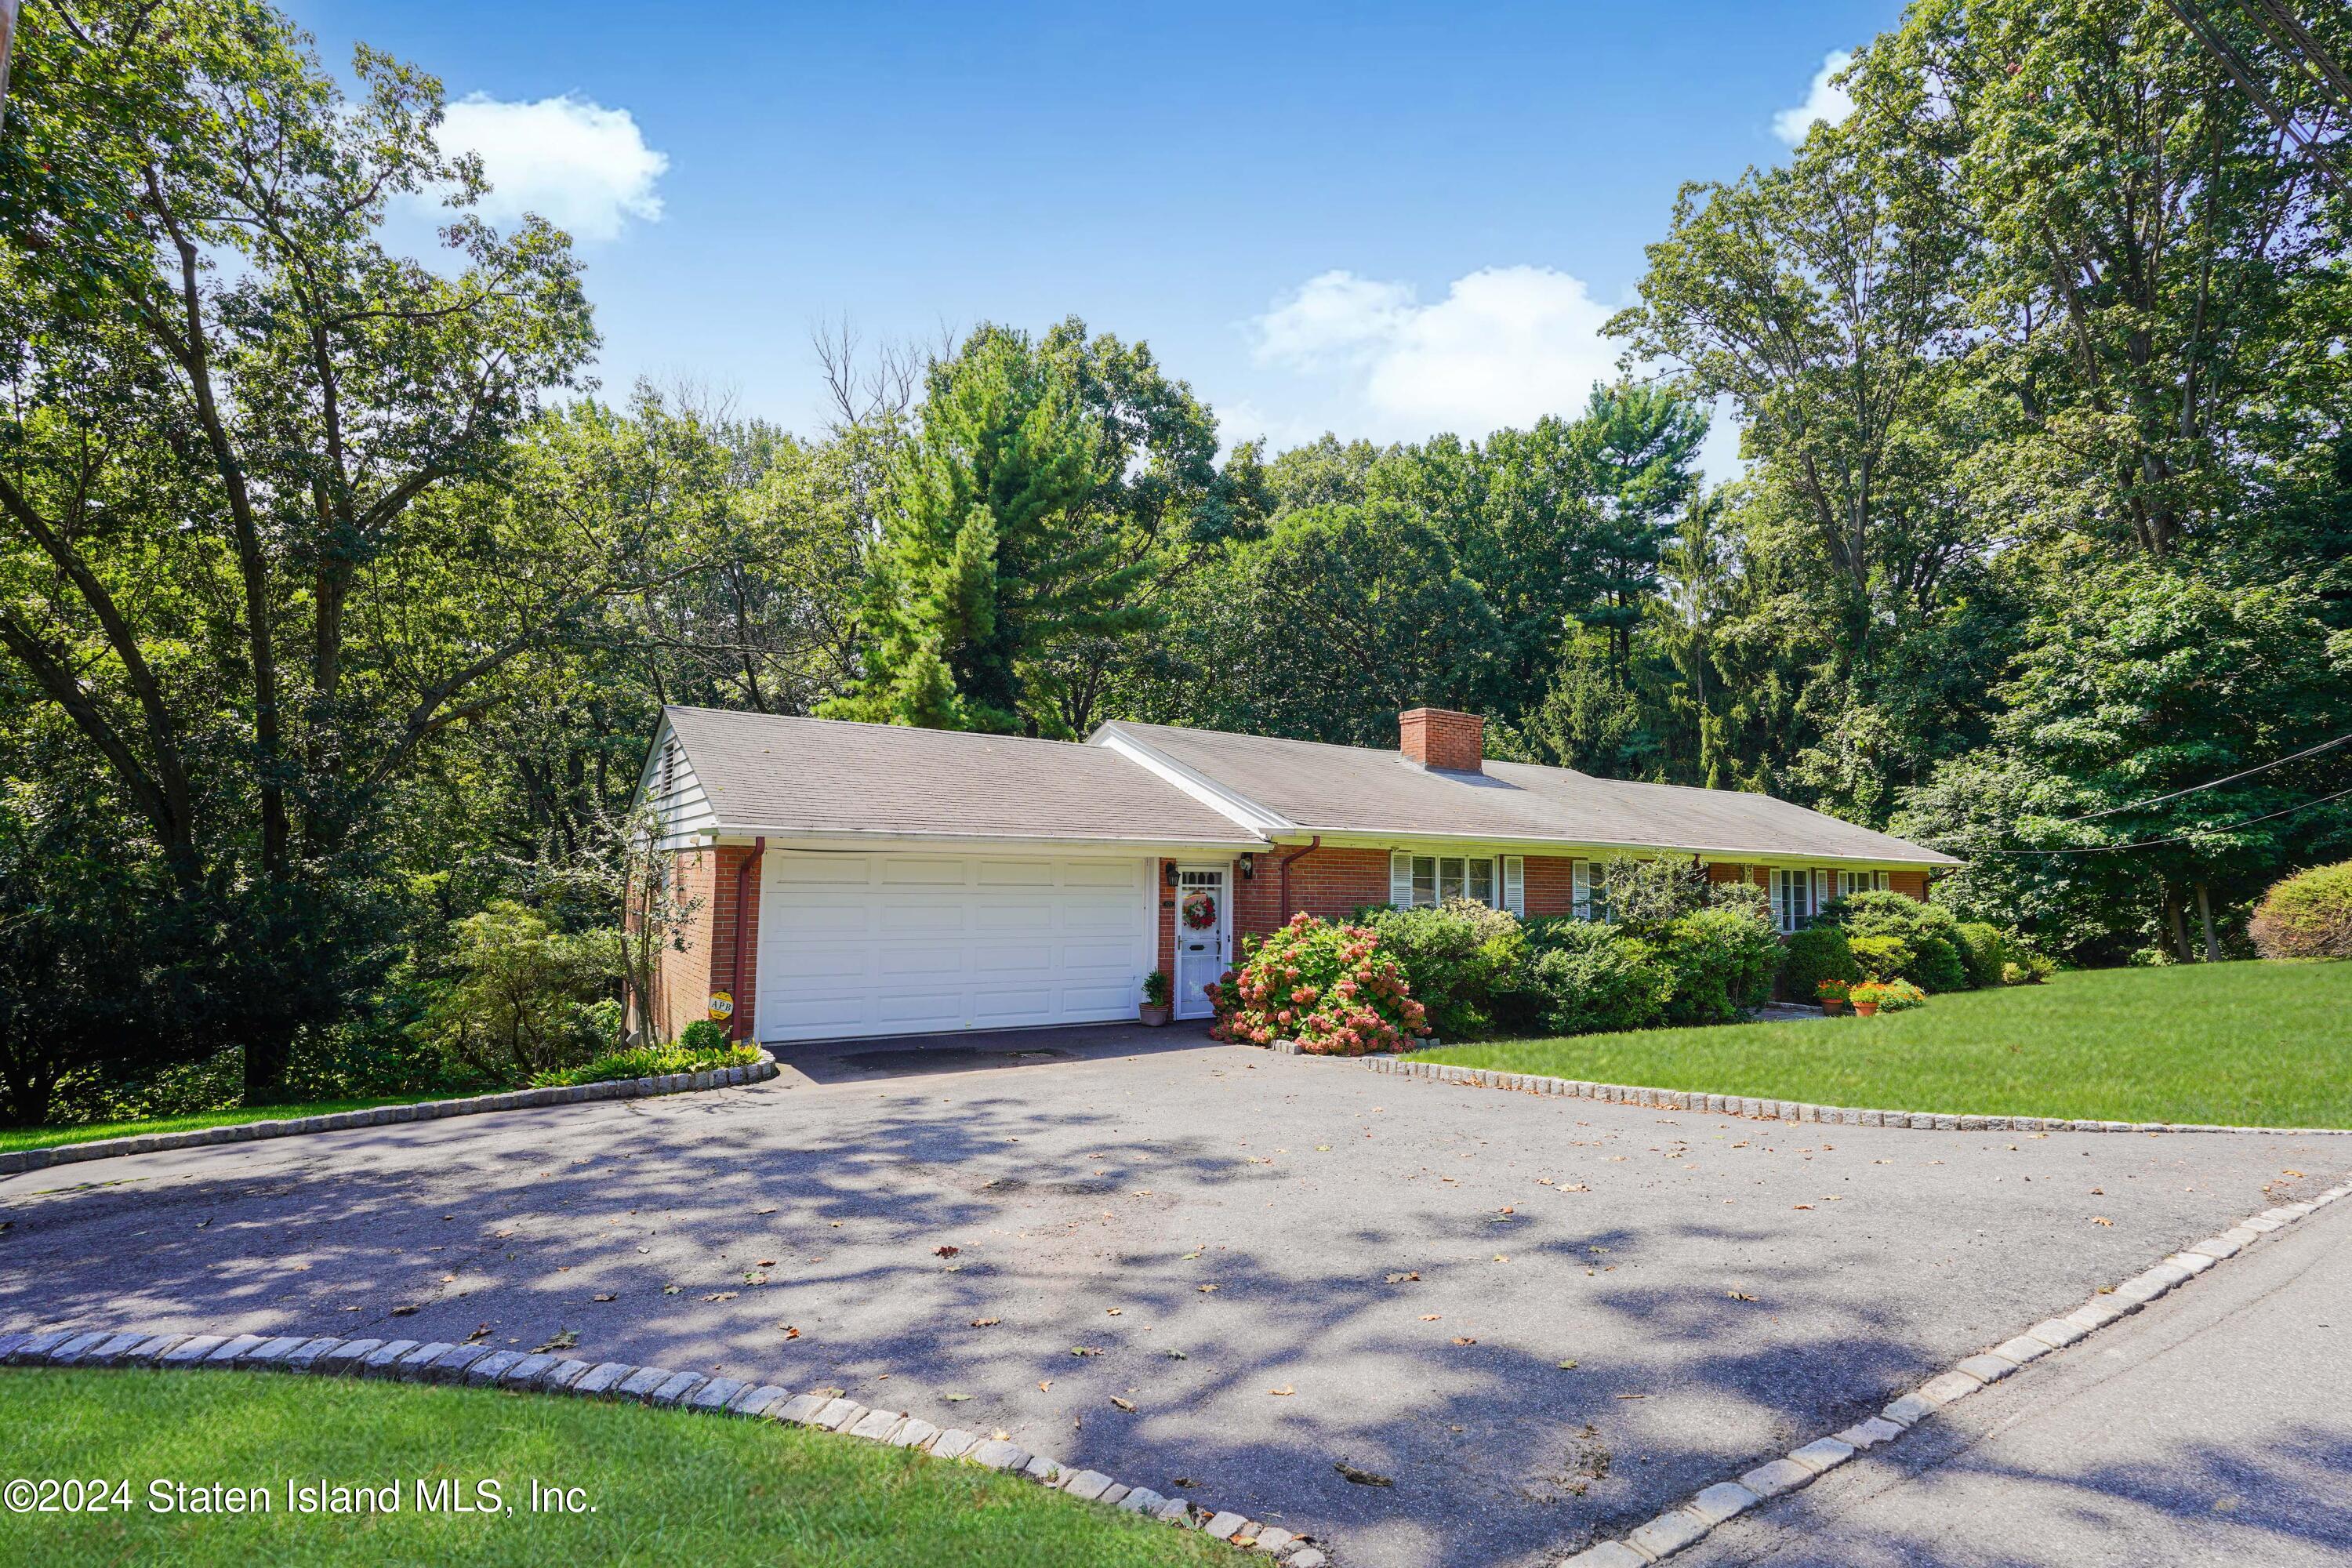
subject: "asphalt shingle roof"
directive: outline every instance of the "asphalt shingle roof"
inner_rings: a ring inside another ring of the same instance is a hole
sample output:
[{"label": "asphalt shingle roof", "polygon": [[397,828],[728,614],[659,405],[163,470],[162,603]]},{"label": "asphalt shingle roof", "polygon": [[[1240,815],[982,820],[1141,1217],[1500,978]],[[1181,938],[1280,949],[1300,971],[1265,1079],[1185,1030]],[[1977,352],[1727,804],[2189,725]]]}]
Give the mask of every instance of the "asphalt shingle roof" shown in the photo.
[{"label": "asphalt shingle roof", "polygon": [[709,801],[720,832],[941,835],[1217,843],[1247,842],[1256,836],[1132,762],[1105,750],[1075,743],[674,706],[665,713]]},{"label": "asphalt shingle roof", "polygon": [[1564,769],[1489,760],[1479,774],[1419,769],[1392,751],[1123,721],[1104,728],[1126,733],[1150,750],[1308,830],[1408,833],[1781,856],[1789,855],[1937,865],[1959,863],[1939,852],[1759,794],[1614,781]]}]

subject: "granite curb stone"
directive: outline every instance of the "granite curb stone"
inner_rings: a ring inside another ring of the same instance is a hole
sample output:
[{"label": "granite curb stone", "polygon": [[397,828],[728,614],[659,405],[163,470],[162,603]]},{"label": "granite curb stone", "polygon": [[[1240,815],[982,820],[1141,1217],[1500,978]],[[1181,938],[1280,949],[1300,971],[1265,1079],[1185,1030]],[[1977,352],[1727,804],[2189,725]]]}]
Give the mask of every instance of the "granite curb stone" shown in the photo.
[{"label": "granite curb stone", "polygon": [[342,1131],[368,1126],[604,1100],[645,1098],[740,1086],[774,1079],[780,1071],[775,1061],[766,1059],[715,1073],[685,1074],[584,1085],[529,1089],[311,1117],[239,1123],[173,1132],[152,1133],[0,1152],[0,1176],[24,1173],[58,1165],[151,1152]]}]

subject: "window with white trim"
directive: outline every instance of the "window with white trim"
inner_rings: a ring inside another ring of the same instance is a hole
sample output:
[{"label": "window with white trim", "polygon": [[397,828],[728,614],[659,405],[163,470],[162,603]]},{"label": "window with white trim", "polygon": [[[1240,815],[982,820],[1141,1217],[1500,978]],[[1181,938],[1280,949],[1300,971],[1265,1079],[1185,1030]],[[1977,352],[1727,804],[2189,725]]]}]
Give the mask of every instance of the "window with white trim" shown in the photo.
[{"label": "window with white trim", "polygon": [[1571,910],[1574,919],[1608,922],[1612,918],[1605,869],[1586,859],[1577,859],[1572,862],[1572,894]]},{"label": "window with white trim", "polygon": [[1803,868],[1773,868],[1770,872],[1769,890],[1776,927],[1782,932],[1792,932],[1809,924],[1816,911],[1814,873]]},{"label": "window with white trim", "polygon": [[1517,857],[1422,856],[1398,851],[1391,855],[1391,903],[1398,907],[1431,906],[1451,899],[1466,899],[1497,908],[1517,908],[1510,900],[1520,897],[1513,885],[1523,879]]}]

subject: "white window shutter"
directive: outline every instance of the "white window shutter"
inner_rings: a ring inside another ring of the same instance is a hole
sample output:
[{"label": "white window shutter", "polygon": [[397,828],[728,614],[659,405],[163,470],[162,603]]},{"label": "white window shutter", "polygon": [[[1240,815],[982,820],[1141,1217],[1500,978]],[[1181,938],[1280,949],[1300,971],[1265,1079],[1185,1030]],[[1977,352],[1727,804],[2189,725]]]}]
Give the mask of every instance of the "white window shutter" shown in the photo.
[{"label": "white window shutter", "polygon": [[1412,857],[1404,852],[1392,852],[1391,858],[1391,903],[1399,908],[1409,907],[1412,900]]},{"label": "white window shutter", "polygon": [[1837,894],[1836,874],[1833,870],[1817,868],[1814,872],[1814,897],[1811,910],[1816,913]]},{"label": "white window shutter", "polygon": [[1503,905],[1509,913],[1525,918],[1524,883],[1524,858],[1517,856],[1505,856],[1501,863]]},{"label": "white window shutter", "polygon": [[1575,859],[1572,868],[1572,907],[1574,917],[1580,920],[1589,920],[1592,918],[1591,903],[1591,863],[1584,859]]}]

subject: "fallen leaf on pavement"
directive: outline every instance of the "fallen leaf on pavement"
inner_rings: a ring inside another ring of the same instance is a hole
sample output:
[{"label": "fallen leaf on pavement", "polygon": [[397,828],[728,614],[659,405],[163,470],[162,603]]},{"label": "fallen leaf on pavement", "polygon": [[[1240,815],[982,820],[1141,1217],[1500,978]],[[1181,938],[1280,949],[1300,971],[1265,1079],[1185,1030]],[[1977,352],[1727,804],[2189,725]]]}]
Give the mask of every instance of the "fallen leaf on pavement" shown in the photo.
[{"label": "fallen leaf on pavement", "polygon": [[1204,1284],[1198,1287],[1199,1293],[1215,1293],[1220,1288],[1214,1284]]},{"label": "fallen leaf on pavement", "polygon": [[1291,1396],[1295,1394],[1295,1388],[1288,1384],[1267,1390],[1269,1394],[1275,1396]]},{"label": "fallen leaf on pavement", "polygon": [[1354,1484],[1384,1488],[1393,1486],[1391,1478],[1354,1468],[1344,1459],[1335,1462],[1335,1469],[1347,1480]]},{"label": "fallen leaf on pavement", "polygon": [[1801,1211],[1811,1210],[1815,1205],[1809,1204],[1799,1204],[1792,1205],[1793,1209]]},{"label": "fallen leaf on pavement", "polygon": [[577,1345],[576,1331],[566,1328],[560,1331],[544,1342],[535,1347],[532,1353],[546,1353],[555,1351],[573,1348]]},{"label": "fallen leaf on pavement", "polygon": [[1115,1307],[1106,1309],[1107,1315],[1113,1316],[1122,1315],[1123,1309]]},{"label": "fallen leaf on pavement", "polygon": [[1458,1346],[1466,1346],[1475,1344],[1478,1342],[1474,1338],[1470,1337],[1455,1336],[1452,1342]]},{"label": "fallen leaf on pavement", "polygon": [[1126,1412],[1132,1413],[1136,1411],[1136,1406],[1133,1402],[1119,1396],[1110,1396],[1109,1402],[1115,1406]]},{"label": "fallen leaf on pavement", "polygon": [[993,1317],[971,1320],[970,1326],[979,1328],[996,1326],[1001,1322],[1001,1319]]},{"label": "fallen leaf on pavement", "polygon": [[698,1298],[705,1302],[718,1302],[736,1298],[740,1293],[733,1290],[709,1292]]},{"label": "fallen leaf on pavement", "polygon": [[1576,1370],[1579,1363],[1573,1358],[1558,1362],[1558,1370]]},{"label": "fallen leaf on pavement", "polygon": [[967,1393],[954,1392],[941,1395],[946,1401],[958,1403],[970,1401],[973,1396]]},{"label": "fallen leaf on pavement", "polygon": [[1418,1282],[1421,1277],[1416,1270],[1410,1272],[1395,1272],[1388,1274],[1385,1278],[1386,1283],[1394,1284],[1409,1282]]},{"label": "fallen leaf on pavement", "polygon": [[616,1298],[614,1292],[596,1293],[592,1299],[593,1301],[602,1303],[614,1301]]},{"label": "fallen leaf on pavement", "polygon": [[1420,1321],[1440,1321],[1442,1315],[1436,1314],[1423,1314]]},{"label": "fallen leaf on pavement", "polygon": [[1037,1385],[1041,1392],[1050,1391],[1051,1380],[1041,1380]]},{"label": "fallen leaf on pavement", "polygon": [[1102,1353],[1099,1348],[1081,1345],[1072,1347],[1070,1352],[1075,1357],[1087,1357],[1097,1356]]},{"label": "fallen leaf on pavement", "polygon": [[2114,1222],[2106,1216],[2094,1215],[2091,1218],[2091,1223],[2103,1226],[2112,1226]]},{"label": "fallen leaf on pavement", "polygon": [[400,1316],[412,1315],[419,1310],[415,1304],[395,1306],[390,1309],[389,1315],[394,1316]]},{"label": "fallen leaf on pavement", "polygon": [[1168,1359],[1180,1360],[1184,1360],[1188,1359],[1186,1352],[1173,1349],[1168,1349],[1163,1353]]},{"label": "fallen leaf on pavement", "polygon": [[801,1337],[801,1331],[796,1327],[788,1325],[782,1329],[783,1336],[786,1340],[796,1340]]},{"label": "fallen leaf on pavement", "polygon": [[770,1259],[757,1260],[755,1267],[761,1268],[770,1268],[777,1266],[777,1260]]},{"label": "fallen leaf on pavement", "polygon": [[961,1248],[951,1245],[942,1245],[932,1248],[933,1255],[943,1258],[948,1258],[957,1256]]},{"label": "fallen leaf on pavement", "polygon": [[1752,1294],[1733,1290],[1726,1293],[1727,1298],[1731,1300],[1747,1302],[1754,1302],[1759,1299]]}]

